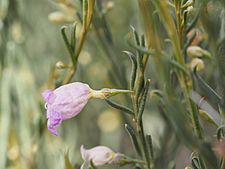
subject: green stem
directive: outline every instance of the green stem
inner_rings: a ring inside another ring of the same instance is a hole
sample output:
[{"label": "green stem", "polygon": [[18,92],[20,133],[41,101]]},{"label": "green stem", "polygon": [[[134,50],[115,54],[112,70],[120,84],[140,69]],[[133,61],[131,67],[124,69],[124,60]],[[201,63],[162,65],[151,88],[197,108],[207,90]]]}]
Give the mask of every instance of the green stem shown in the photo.
[{"label": "green stem", "polygon": [[139,128],[140,129],[139,134],[142,142],[142,146],[144,154],[145,160],[147,163],[147,168],[150,169],[150,160],[148,151],[147,146],[147,145],[144,132],[143,123],[141,119],[140,123]]},{"label": "green stem", "polygon": [[[190,77],[186,77],[183,72],[178,72],[178,78],[180,82],[181,87],[183,91],[184,97],[185,98],[188,109],[191,115],[191,120],[194,127],[196,133],[200,139],[202,138],[202,134],[199,121],[198,118],[198,116],[194,110],[192,106],[191,101],[189,95],[189,93],[192,88],[192,83],[191,81],[191,86],[187,84],[187,81],[189,80],[193,80]],[[177,52],[176,52],[180,61],[181,59],[184,67],[184,59],[182,56],[181,47],[182,49],[183,43],[183,33],[184,35],[183,29],[184,31],[182,23],[183,22],[181,5],[182,5],[180,0],[176,0],[174,1],[175,5],[176,14],[177,24],[177,35],[179,39],[179,45],[175,43],[174,42],[174,46],[176,46]],[[177,42],[176,40],[175,42]],[[187,79],[188,78],[188,80]]]},{"label": "green stem", "polygon": [[182,5],[180,0],[176,0],[174,1],[175,5],[176,16],[177,26],[177,30],[179,38],[180,43],[182,46],[183,40],[183,29],[182,20],[183,22],[182,14],[182,10],[181,5]]},{"label": "green stem", "polygon": [[[176,31],[176,27],[170,14],[169,13],[168,8],[166,3],[162,2],[155,2],[156,6],[161,14],[167,30],[173,46],[175,55],[175,59],[181,66],[185,67],[185,64],[184,57],[182,57],[182,49],[181,51],[182,41],[181,41],[183,34],[183,29],[181,29],[182,25],[181,17],[179,17],[181,10],[180,6],[181,4],[180,0],[175,0],[174,3],[175,3],[176,13],[178,16],[178,27],[179,31]],[[184,96],[188,111],[189,112],[191,116],[191,120],[195,130],[200,139],[202,135],[200,128],[200,124],[194,111],[191,105],[190,97],[189,96],[189,92],[192,88],[192,80],[190,76],[185,76],[185,75],[182,71],[178,71],[177,74],[178,80],[182,91]]]},{"label": "green stem", "polygon": [[95,0],[88,0],[88,3],[87,0],[84,0],[83,3],[83,24],[82,29],[81,38],[79,42],[78,47],[76,50],[75,57],[76,62],[75,63],[71,69],[68,73],[68,74],[65,78],[63,82],[63,84],[66,84],[71,81],[71,80],[76,72],[77,67],[76,64],[77,61],[83,47],[87,33],[88,33],[93,16],[94,12],[94,8]]}]

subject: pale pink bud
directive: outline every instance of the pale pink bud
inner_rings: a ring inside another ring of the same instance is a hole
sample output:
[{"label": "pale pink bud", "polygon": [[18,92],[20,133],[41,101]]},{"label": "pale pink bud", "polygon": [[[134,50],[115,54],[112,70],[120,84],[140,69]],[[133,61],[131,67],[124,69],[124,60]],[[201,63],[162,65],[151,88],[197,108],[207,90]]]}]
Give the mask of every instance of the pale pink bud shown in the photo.
[{"label": "pale pink bud", "polygon": [[90,165],[91,160],[95,166],[100,166],[108,164],[117,163],[117,161],[120,161],[123,156],[122,154],[117,153],[113,152],[110,148],[103,146],[98,146],[91,149],[85,149],[83,145],[82,145],[80,149],[81,155],[84,161],[84,162],[81,167],[81,169],[87,169],[91,166]]},{"label": "pale pink bud", "polygon": [[202,59],[197,58],[193,58],[195,59],[192,59],[190,64],[189,65],[191,70],[194,70],[196,67],[196,71],[200,71],[204,69],[205,67],[205,65]]},{"label": "pale pink bud", "polygon": [[214,151],[224,159],[225,159],[225,139],[220,139],[222,140],[217,141],[215,147],[214,146]]},{"label": "pale pink bud", "polygon": [[207,51],[198,46],[191,46],[187,48],[187,55],[190,57],[204,57],[211,58],[211,54]]}]

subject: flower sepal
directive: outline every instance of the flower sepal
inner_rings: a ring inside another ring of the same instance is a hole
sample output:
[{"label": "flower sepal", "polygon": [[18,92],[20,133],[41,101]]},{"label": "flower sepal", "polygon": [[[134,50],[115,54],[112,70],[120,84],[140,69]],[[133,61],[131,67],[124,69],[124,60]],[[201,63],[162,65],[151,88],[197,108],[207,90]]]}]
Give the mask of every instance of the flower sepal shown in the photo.
[{"label": "flower sepal", "polygon": [[132,90],[128,90],[114,89],[104,88],[100,90],[91,90],[90,95],[91,98],[105,99],[119,94],[130,94],[134,92]]},{"label": "flower sepal", "polygon": [[124,166],[130,164],[138,164],[136,163],[141,164],[145,164],[146,162],[141,160],[135,159],[134,159],[123,154],[117,153],[116,153],[114,157],[114,161],[112,163],[120,166]]}]

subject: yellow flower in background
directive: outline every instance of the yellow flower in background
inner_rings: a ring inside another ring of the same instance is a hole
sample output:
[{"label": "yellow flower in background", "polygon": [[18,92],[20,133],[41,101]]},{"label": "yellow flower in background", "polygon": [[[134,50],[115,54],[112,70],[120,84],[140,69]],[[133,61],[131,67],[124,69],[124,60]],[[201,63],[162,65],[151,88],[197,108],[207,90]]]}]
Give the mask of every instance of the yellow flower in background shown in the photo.
[{"label": "yellow flower in background", "polygon": [[117,111],[107,110],[103,112],[102,112],[99,117],[97,123],[101,131],[106,132],[111,132],[117,129],[119,126],[121,122],[121,119],[119,113]]},{"label": "yellow flower in background", "polygon": [[75,21],[76,17],[76,8],[74,4],[70,1],[66,0],[58,0],[57,2],[57,6],[61,9],[57,11],[56,11],[53,12],[48,15],[49,22],[50,21],[55,24],[72,23]]},{"label": "yellow flower in background", "polygon": [[71,16],[69,16],[64,13],[59,11],[57,11],[50,13],[48,16],[49,21],[51,21],[53,23],[58,24],[67,23],[71,23],[73,22],[75,18]]}]

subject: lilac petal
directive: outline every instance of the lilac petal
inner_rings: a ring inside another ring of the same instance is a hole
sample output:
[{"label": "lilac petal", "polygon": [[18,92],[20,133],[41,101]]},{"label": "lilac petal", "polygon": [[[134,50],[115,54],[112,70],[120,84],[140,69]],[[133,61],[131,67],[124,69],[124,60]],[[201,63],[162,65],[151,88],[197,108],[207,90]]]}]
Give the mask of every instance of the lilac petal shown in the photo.
[{"label": "lilac petal", "polygon": [[109,161],[111,161],[113,157],[112,156],[114,152],[110,149],[108,147],[102,146],[98,146],[91,149],[87,150],[82,146],[81,145],[81,149],[80,149],[82,157],[85,160],[83,161],[90,162],[92,160],[94,164],[94,165],[98,166],[103,165],[109,163],[111,162]]},{"label": "lilac petal", "polygon": [[52,104],[56,96],[55,95],[52,90],[47,90],[43,92],[42,95],[44,99],[47,103]]},{"label": "lilac petal", "polygon": [[47,126],[49,131],[53,134],[57,136],[58,136],[58,131],[57,133],[56,127],[61,124],[62,120],[60,117],[54,117],[56,118],[52,117],[54,118],[49,118],[48,121]]},{"label": "lilac petal", "polygon": [[47,90],[42,93],[43,98],[46,102],[46,107],[47,111],[46,115],[48,120],[48,128],[53,134],[58,135],[56,128],[63,120],[69,119],[79,114],[83,108],[84,108],[87,103],[89,99],[90,87],[86,84],[78,82],[74,82],[74,83],[67,84],[60,87],[54,90]]},{"label": "lilac petal", "polygon": [[47,125],[49,131],[54,135],[58,136],[58,133],[55,127],[51,125]]},{"label": "lilac petal", "polygon": [[82,144],[80,148],[81,155],[84,161],[85,159],[85,161],[88,160],[88,156],[87,151]]},{"label": "lilac petal", "polygon": [[82,158],[84,161],[84,162],[80,168],[81,169],[88,169],[89,168],[89,164],[88,153],[87,151],[89,150],[85,149],[83,145],[81,145],[80,150]]},{"label": "lilac petal", "polygon": [[49,108],[47,110],[47,116],[46,114],[47,119],[49,119],[53,121],[54,120],[58,119],[63,120],[61,114],[59,112],[52,110],[51,106],[49,106]]},{"label": "lilac petal", "polygon": [[52,119],[51,121],[51,125],[56,126],[57,126],[62,123],[60,122],[63,120],[59,119]]}]

